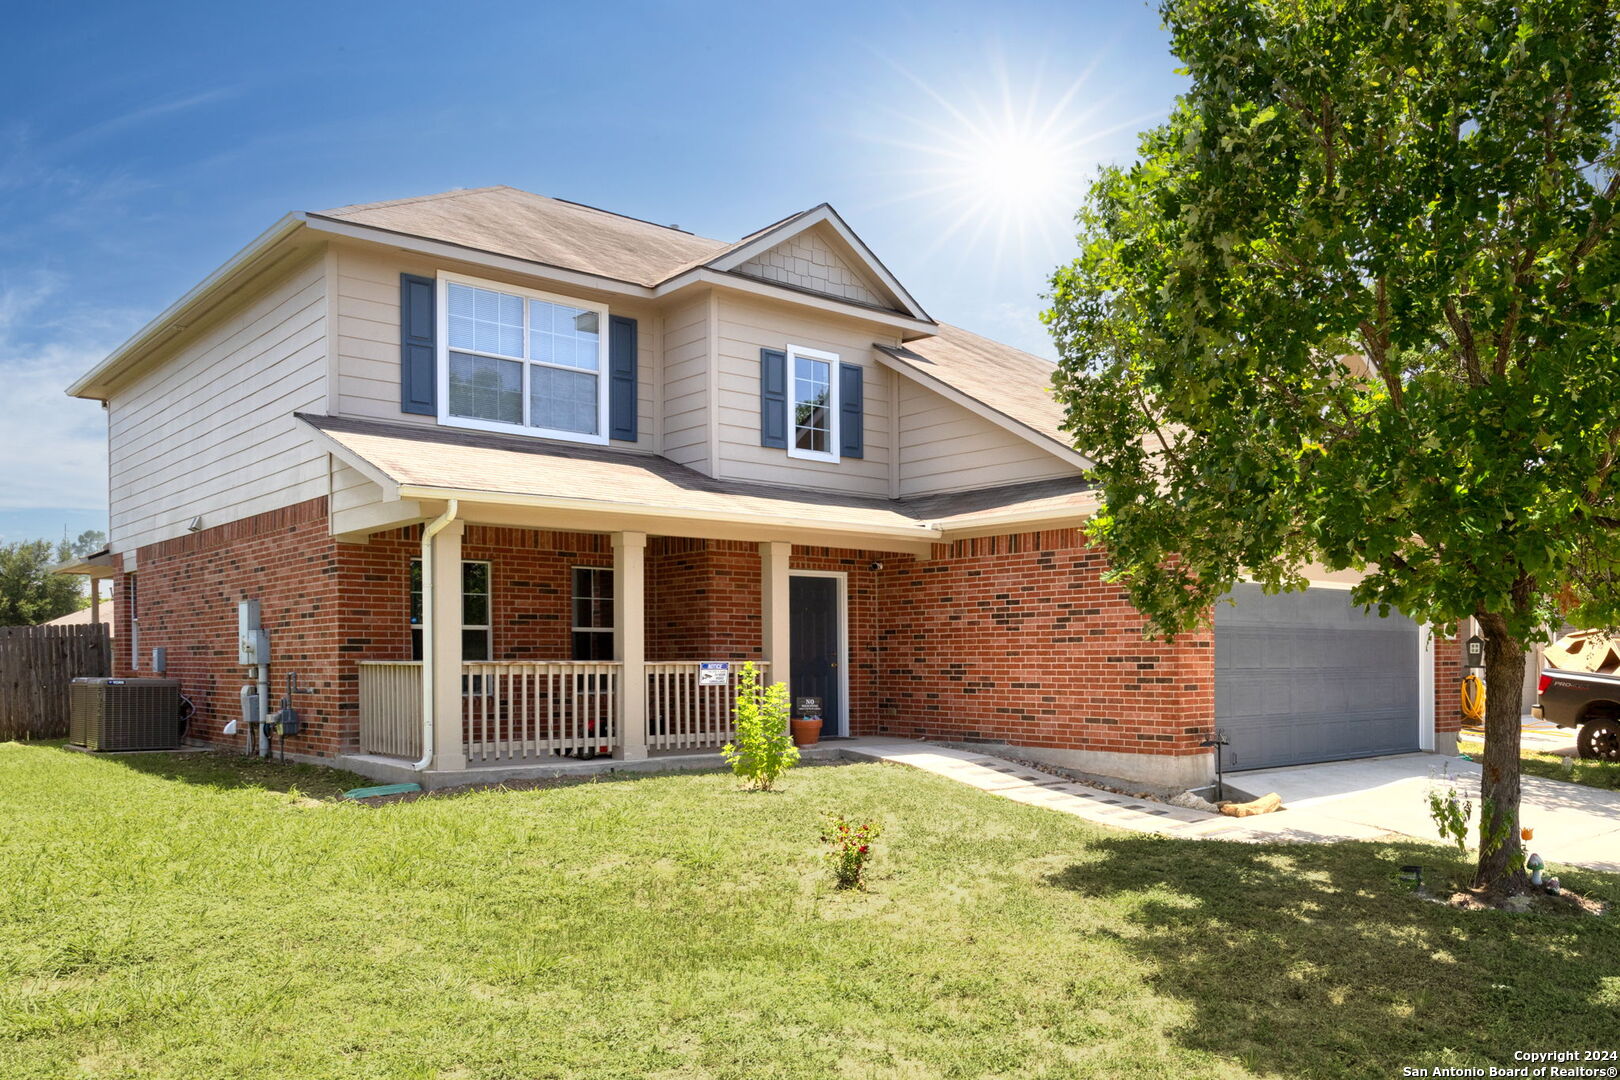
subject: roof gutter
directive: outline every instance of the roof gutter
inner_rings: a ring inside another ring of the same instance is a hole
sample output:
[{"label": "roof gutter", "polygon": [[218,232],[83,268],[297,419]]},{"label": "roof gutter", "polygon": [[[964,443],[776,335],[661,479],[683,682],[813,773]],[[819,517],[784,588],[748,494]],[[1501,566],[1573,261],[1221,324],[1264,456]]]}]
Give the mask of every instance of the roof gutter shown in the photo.
[{"label": "roof gutter", "polygon": [[292,213],[283,217],[144,326],[91,370],[70,385],[66,392],[70,396],[105,401],[105,390],[100,384],[128,361],[151,348],[164,338],[184,329],[184,325],[175,321],[185,312],[210,297],[303,224],[303,214]]},{"label": "roof gutter", "polygon": [[671,508],[601,500],[401,484],[397,490],[402,500],[455,500],[508,506],[623,514],[645,517],[691,520],[696,516],[733,524],[800,528],[854,535],[891,537],[915,541],[931,541],[941,539],[942,533],[937,527],[921,524],[914,526],[873,524],[867,525],[833,521],[817,521],[783,515],[736,513],[695,514],[690,508]]},{"label": "roof gutter", "polygon": [[974,533],[998,531],[1010,526],[1041,524],[1052,524],[1061,527],[1070,527],[1093,516],[1098,508],[1097,502],[1087,506],[1017,510],[971,517],[967,519],[944,519],[930,523],[942,531],[945,542]]}]

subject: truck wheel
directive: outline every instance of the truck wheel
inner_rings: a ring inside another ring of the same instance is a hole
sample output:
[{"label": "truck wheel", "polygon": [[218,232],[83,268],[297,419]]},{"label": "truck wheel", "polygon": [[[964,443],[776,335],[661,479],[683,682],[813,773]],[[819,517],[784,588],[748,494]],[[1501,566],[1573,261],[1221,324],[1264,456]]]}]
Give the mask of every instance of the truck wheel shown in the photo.
[{"label": "truck wheel", "polygon": [[1577,747],[1580,758],[1593,759],[1611,762],[1620,762],[1620,720],[1605,718],[1589,720],[1581,727],[1577,739]]}]

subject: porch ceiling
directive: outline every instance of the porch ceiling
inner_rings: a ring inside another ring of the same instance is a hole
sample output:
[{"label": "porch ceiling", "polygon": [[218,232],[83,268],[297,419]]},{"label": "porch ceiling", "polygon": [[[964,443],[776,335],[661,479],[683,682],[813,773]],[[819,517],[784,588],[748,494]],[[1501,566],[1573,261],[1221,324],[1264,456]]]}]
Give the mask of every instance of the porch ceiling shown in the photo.
[{"label": "porch ceiling", "polygon": [[950,539],[949,533],[1036,520],[1081,519],[1095,508],[1094,497],[1081,477],[899,500],[712,478],[657,455],[438,427],[432,428],[350,418],[297,414],[337,457],[382,485],[387,500],[435,500],[453,498],[487,507],[542,508],[560,513],[629,517],[695,524],[698,531],[672,532],[670,527],[647,530],[682,535],[715,535],[718,525],[823,535],[816,542],[902,550]]}]

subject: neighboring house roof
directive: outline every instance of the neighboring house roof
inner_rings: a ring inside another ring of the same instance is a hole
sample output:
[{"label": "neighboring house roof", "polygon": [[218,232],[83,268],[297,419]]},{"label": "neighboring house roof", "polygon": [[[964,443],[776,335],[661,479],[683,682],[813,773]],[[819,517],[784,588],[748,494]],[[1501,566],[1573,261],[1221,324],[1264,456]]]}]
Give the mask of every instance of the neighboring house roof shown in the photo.
[{"label": "neighboring house roof", "polygon": [[[91,609],[86,607],[48,621],[41,625],[64,626],[92,625]],[[109,601],[103,600],[100,611],[100,622],[107,625],[109,636],[116,637],[117,633],[115,605]]]},{"label": "neighboring house roof", "polygon": [[1051,386],[1055,365],[1036,356],[954,326],[939,323],[936,335],[914,340],[901,347],[877,345],[888,367],[950,397],[949,390],[978,404],[1076,458],[1083,468],[1091,464],[1077,455],[1062,428],[1066,413],[1053,395]]},{"label": "neighboring house roof", "polygon": [[394,497],[413,499],[461,498],[585,509],[608,509],[684,517],[721,517],[932,539],[943,529],[1034,517],[1079,520],[1095,509],[1095,500],[1081,476],[976,491],[905,499],[890,499],[741,481],[717,480],[659,456],[606,448],[543,442],[531,438],[297,413],[299,419],[321,435],[337,457],[391,489]]},{"label": "neighboring house roof", "polygon": [[501,186],[497,186],[316,211],[309,216],[345,221],[467,247],[651,287],[690,265],[699,265],[731,246],[724,242],[575,203]]}]

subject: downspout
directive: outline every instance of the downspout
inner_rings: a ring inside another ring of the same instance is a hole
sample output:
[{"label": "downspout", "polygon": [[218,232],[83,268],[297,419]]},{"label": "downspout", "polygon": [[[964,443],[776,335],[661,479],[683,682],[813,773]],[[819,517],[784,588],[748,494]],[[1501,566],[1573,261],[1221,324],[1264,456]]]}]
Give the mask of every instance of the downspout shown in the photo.
[{"label": "downspout", "polygon": [[416,771],[426,770],[433,760],[435,731],[434,714],[435,701],[434,660],[435,629],[437,620],[434,615],[434,562],[431,549],[433,538],[456,518],[459,510],[458,499],[451,498],[444,512],[424,527],[421,541],[422,575],[423,649],[421,685],[422,692],[423,756],[411,766]]}]

